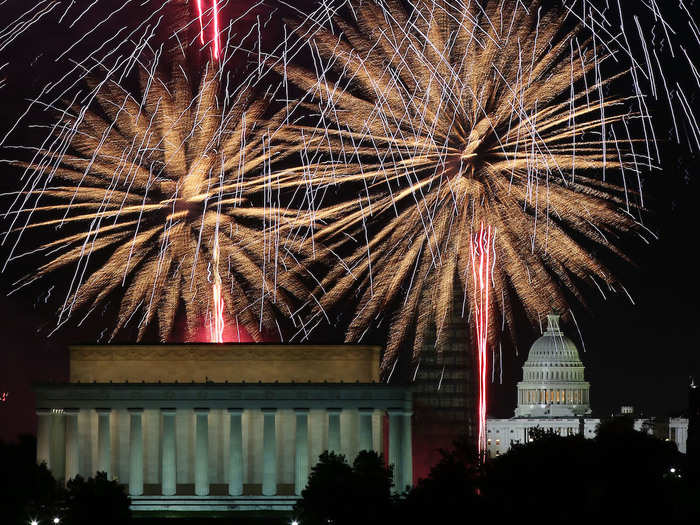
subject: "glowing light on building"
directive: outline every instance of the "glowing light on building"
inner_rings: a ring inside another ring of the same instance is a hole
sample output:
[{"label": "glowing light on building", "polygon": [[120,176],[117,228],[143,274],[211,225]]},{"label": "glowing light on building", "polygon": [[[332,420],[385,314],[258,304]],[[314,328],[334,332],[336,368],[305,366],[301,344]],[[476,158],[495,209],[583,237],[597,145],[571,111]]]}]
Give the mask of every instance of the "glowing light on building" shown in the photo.
[{"label": "glowing light on building", "polygon": [[490,288],[489,284],[492,266],[495,259],[491,258],[492,244],[495,233],[490,226],[485,229],[482,223],[479,233],[475,234],[470,245],[470,253],[474,286],[474,315],[477,341],[479,388],[478,405],[478,450],[481,458],[486,450],[486,409],[487,391],[486,386],[487,352],[489,317],[489,294]]}]

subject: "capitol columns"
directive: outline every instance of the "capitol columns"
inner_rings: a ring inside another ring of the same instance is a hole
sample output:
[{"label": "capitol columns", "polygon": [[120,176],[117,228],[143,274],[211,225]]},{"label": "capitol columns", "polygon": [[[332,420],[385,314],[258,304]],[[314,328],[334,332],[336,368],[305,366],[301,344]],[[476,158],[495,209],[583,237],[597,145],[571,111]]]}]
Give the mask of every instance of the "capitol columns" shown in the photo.
[{"label": "capitol columns", "polygon": [[275,424],[276,408],[262,408],[263,418],[263,473],[262,494],[266,496],[275,495],[277,491],[277,462],[276,439],[276,426]]},{"label": "capitol columns", "polygon": [[176,412],[175,408],[161,408],[162,420],[162,473],[161,478],[162,494],[168,496],[176,494],[176,458],[175,435],[175,418]]},{"label": "capitol columns", "polygon": [[138,496],[143,494],[144,465],[143,434],[142,420],[143,408],[129,408],[130,420],[129,449],[129,495]]},{"label": "capitol columns", "polygon": [[243,451],[242,428],[242,420],[243,408],[229,408],[228,411],[230,418],[229,464],[228,465],[229,495],[238,496],[243,494]]},{"label": "capitol columns", "polygon": [[309,452],[308,429],[308,408],[295,408],[296,418],[295,445],[295,494],[300,496],[307,483],[309,474]]},{"label": "capitol columns", "polygon": [[96,410],[98,417],[98,430],[97,434],[98,444],[98,452],[97,471],[105,472],[108,479],[111,479],[111,448],[110,425],[111,408],[97,408]]},{"label": "capitol columns", "polygon": [[359,437],[358,442],[360,451],[365,450],[369,451],[373,450],[372,420],[374,409],[370,408],[358,408],[359,416]]},{"label": "capitol columns", "polygon": [[195,455],[195,495],[200,496],[205,496],[209,494],[209,474],[208,470],[209,466],[208,429],[208,422],[209,408],[195,408],[194,411],[196,416]]},{"label": "capitol columns", "polygon": [[67,481],[74,478],[80,473],[79,434],[78,421],[79,409],[74,408],[64,409],[66,429],[65,427],[66,437],[66,453],[65,480]]}]

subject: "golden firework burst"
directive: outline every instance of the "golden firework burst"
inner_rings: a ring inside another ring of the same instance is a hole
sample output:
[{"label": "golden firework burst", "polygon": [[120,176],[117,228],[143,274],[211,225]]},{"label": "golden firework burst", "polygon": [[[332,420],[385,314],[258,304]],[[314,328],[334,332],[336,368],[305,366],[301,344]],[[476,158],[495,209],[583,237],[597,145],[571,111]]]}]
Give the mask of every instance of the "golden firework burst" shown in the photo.
[{"label": "golden firework burst", "polygon": [[470,242],[483,223],[495,229],[492,310],[512,325],[514,300],[520,303],[533,323],[551,308],[565,309],[569,292],[582,301],[580,285],[591,279],[611,284],[613,277],[593,252],[597,247],[625,257],[608,237],[634,227],[635,192],[606,180],[606,171],[615,172],[618,181],[637,176],[644,160],[634,152],[635,142],[626,131],[629,123],[641,117],[631,108],[637,99],[607,95],[608,88],[626,72],[603,74],[614,53],[594,37],[587,38],[585,26],[565,10],[541,9],[540,2],[476,2],[418,1],[409,9],[393,1],[364,2],[345,12],[340,9],[330,23],[308,19],[294,26],[314,54],[315,70],[289,64],[278,72],[305,92],[295,107],[317,122],[295,127],[307,143],[308,170],[315,185],[333,187],[342,198],[316,213],[327,224],[317,235],[340,243],[356,241],[354,254],[328,273],[319,302],[325,309],[354,295],[360,300],[346,338],[355,342],[385,310],[393,310],[384,365],[392,363],[403,344],[413,339],[414,354],[420,351],[428,326],[436,327],[438,349],[444,336],[442,327],[458,296],[463,296],[466,316],[474,293],[470,267]]},{"label": "golden firework burst", "polygon": [[282,117],[266,117],[268,104],[248,90],[222,94],[219,69],[209,62],[198,83],[187,75],[184,54],[174,53],[168,73],[141,71],[138,95],[132,95],[114,82],[90,86],[96,98],[90,106],[73,104],[54,128],[54,140],[37,151],[33,162],[21,164],[29,174],[30,186],[16,195],[14,232],[41,229],[71,230],[37,248],[52,259],[20,282],[21,286],[69,265],[75,270],[59,318],[59,326],[75,312],[104,302],[116,292],[121,293],[120,315],[114,333],[133,318],[139,325],[138,339],[157,316],[160,338],[165,341],[171,333],[177,312],[183,307],[191,335],[209,315],[212,298],[212,283],[220,281],[226,311],[258,341],[263,328],[273,329],[276,315],[291,316],[293,299],[305,289],[297,271],[297,257],[306,249],[289,234],[284,222],[295,214],[276,205],[270,177],[270,163],[290,152],[270,147],[270,139],[279,127]]}]

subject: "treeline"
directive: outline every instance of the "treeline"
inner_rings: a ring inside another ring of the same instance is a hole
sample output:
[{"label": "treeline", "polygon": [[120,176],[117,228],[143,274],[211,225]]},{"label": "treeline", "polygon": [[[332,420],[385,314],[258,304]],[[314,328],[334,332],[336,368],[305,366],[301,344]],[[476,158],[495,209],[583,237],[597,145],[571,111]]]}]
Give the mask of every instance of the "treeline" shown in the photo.
[{"label": "treeline", "polygon": [[[314,467],[291,519],[268,517],[265,522],[288,523],[296,521],[300,525],[413,525],[467,523],[477,520],[509,520],[513,523],[585,523],[597,525],[596,520],[617,520],[621,523],[700,523],[700,482],[691,478],[685,456],[677,451],[675,444],[633,429],[631,420],[619,418],[601,423],[595,439],[570,436],[565,437],[535,429],[528,444],[515,444],[507,453],[480,464],[474,451],[464,443],[456,443],[452,450],[442,452],[442,459],[424,480],[395,493],[391,468],[386,467],[384,458],[374,452],[362,451],[350,465],[342,455],[324,453]],[[51,525],[57,517],[61,525],[145,523],[150,520],[131,520],[129,499],[123,487],[102,473],[88,479],[77,477],[64,486],[56,482],[46,466],[35,464],[35,442],[28,437],[13,445],[0,444],[0,461],[2,465],[0,523],[30,525],[33,520],[42,525]],[[238,518],[231,514],[225,522],[238,523]],[[241,519],[241,523],[250,523],[250,518]]]},{"label": "treeline", "polygon": [[630,419],[618,418],[601,423],[595,440],[572,436],[564,437],[537,429],[531,434],[532,442],[514,445],[509,452],[479,465],[475,452],[463,443],[456,443],[453,451],[442,451],[442,459],[432,470],[429,476],[397,495],[392,495],[392,473],[381,457],[372,452],[361,452],[351,467],[343,456],[325,453],[312,471],[307,488],[296,508],[295,520],[302,525],[398,524],[402,525],[468,523],[474,520],[490,520],[496,523],[506,520],[516,523],[594,523],[598,520],[617,520],[621,523],[700,523],[700,485],[689,479],[685,456],[679,453],[674,444],[634,430]]},{"label": "treeline", "polygon": [[44,462],[36,465],[36,442],[31,436],[23,436],[17,444],[0,443],[0,500],[2,504],[0,508],[0,523],[10,525],[53,525],[124,525],[130,522],[130,501],[122,486],[115,480],[109,481],[105,473],[98,473],[93,477],[87,479],[77,476],[65,485],[56,481]]}]

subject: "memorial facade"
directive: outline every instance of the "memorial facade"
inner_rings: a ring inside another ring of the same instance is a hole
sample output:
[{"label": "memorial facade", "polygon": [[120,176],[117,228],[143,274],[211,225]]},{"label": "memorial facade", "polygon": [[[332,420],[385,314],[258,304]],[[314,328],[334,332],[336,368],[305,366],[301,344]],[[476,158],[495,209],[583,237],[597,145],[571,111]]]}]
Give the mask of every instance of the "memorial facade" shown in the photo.
[{"label": "memorial facade", "polygon": [[57,479],[92,476],[98,470],[128,486],[134,511],[241,510],[290,510],[305,486],[311,468],[325,449],[344,454],[350,463],[361,449],[382,452],[393,466],[396,490],[412,484],[412,398],[408,388],[379,382],[379,348],[370,346],[202,345],[114,346],[78,346],[70,349],[70,382],[37,386],[38,438],[37,461],[45,461]]}]

